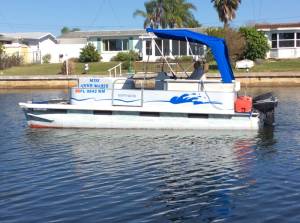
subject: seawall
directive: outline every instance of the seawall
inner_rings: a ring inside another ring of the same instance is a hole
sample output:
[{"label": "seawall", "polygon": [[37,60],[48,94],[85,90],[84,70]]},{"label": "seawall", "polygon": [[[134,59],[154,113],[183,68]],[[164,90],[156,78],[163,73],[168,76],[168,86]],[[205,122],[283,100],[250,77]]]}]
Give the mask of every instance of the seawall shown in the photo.
[{"label": "seawall", "polygon": [[[240,82],[242,86],[255,87],[266,87],[287,86],[300,86],[300,72],[251,72],[247,73],[236,73],[235,76],[236,80],[240,81]],[[212,77],[212,76],[216,77],[219,75],[213,74],[214,75],[209,74],[208,77]]]},{"label": "seawall", "polygon": [[[68,75],[70,76],[62,75],[24,75],[20,76],[0,76],[0,89],[41,89],[45,88],[52,89],[60,89],[72,87],[77,85],[79,77],[84,77],[99,76],[101,75]],[[240,81],[242,86],[253,87],[259,87],[294,86],[300,86],[300,72],[258,72],[254,73],[236,73],[235,76],[236,80]],[[220,78],[219,74],[215,74],[209,73],[206,78],[208,79]]]},{"label": "seawall", "polygon": [[26,75],[22,76],[0,76],[0,89],[41,89],[45,88],[50,89],[60,89],[72,87],[77,85],[79,76],[75,75],[66,76],[58,75]]}]

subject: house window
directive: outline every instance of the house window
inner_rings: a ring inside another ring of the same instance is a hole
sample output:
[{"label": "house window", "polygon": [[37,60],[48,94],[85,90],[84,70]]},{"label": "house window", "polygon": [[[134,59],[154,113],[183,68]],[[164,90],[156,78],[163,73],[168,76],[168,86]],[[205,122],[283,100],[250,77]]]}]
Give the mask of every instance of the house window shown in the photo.
[{"label": "house window", "polygon": [[164,53],[162,51],[162,40],[160,39],[155,39],[155,44],[156,42],[155,47],[155,56],[161,56],[161,53],[160,52]]},{"label": "house window", "polygon": [[279,33],[279,47],[294,47],[294,33]]},{"label": "house window", "polygon": [[168,56],[170,54],[170,50],[169,41],[171,40],[164,39],[163,42],[163,51],[165,56]]},{"label": "house window", "polygon": [[172,49],[171,54],[174,56],[180,56],[187,55],[187,43],[186,41],[182,41],[172,40]]},{"label": "house window", "polygon": [[297,40],[296,38],[296,46],[299,47],[300,47],[300,33],[297,33],[296,36]]},{"label": "house window", "polygon": [[277,38],[277,33],[273,33],[271,39],[272,37],[271,41],[272,43],[271,48],[276,49],[274,48],[278,48],[278,44],[276,43],[278,43]]},{"label": "house window", "polygon": [[146,43],[146,55],[152,55],[152,48],[151,44],[152,44],[151,40],[147,40]]},{"label": "house window", "polygon": [[192,55],[202,55],[203,53],[203,49],[202,45],[201,45],[194,43],[189,43],[190,45],[189,50],[189,54]]},{"label": "house window", "polygon": [[183,41],[180,41],[180,54],[181,56],[186,55],[187,55],[187,42]]},{"label": "house window", "polygon": [[172,53],[171,51],[172,55],[177,56],[179,55],[179,41],[175,40],[172,40]]},{"label": "house window", "polygon": [[129,50],[129,40],[127,39],[123,39],[122,42],[122,50]]},{"label": "house window", "polygon": [[104,51],[124,51],[129,49],[129,43],[128,39],[108,39],[110,40],[105,40],[103,41],[104,45]]}]

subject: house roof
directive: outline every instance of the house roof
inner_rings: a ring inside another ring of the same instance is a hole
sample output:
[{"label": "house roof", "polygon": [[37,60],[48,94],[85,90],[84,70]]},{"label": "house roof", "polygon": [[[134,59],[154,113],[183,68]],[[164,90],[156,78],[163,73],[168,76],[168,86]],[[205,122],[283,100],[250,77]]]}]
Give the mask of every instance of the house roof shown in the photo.
[{"label": "house roof", "polygon": [[10,42],[14,40],[14,38],[8,37],[0,34],[0,42]]},{"label": "house roof", "polygon": [[87,38],[58,38],[58,43],[61,44],[86,44],[87,42]]},{"label": "house roof", "polygon": [[300,22],[296,22],[298,23],[273,23],[271,24],[269,23],[255,24],[255,28],[258,29],[272,29],[289,28],[300,28]]},{"label": "house roof", "polygon": [[3,36],[15,39],[27,39],[38,40],[43,38],[49,35],[53,38],[56,39],[55,36],[54,37],[51,33],[43,32],[26,32],[22,33],[0,33],[0,35],[4,35]]},{"label": "house roof", "polygon": [[[62,35],[58,37],[59,39],[68,38],[79,38],[98,37],[109,37],[128,36],[136,36],[147,35],[147,32],[143,29],[138,29],[136,30],[113,30],[93,31],[76,31],[67,33]],[[189,30],[197,32],[199,32],[204,31],[200,28],[190,28]]]},{"label": "house roof", "polygon": [[105,30],[103,31],[79,31],[69,32],[59,36],[60,40],[62,38],[80,38],[97,37],[116,36],[137,36],[141,35],[146,34],[146,31],[144,30],[116,30],[108,31],[110,30]]}]

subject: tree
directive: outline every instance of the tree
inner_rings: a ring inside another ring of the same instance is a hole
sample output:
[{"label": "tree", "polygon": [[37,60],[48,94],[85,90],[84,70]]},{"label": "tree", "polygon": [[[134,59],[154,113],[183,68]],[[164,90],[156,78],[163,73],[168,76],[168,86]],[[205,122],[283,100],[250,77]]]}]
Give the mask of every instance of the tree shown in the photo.
[{"label": "tree", "polygon": [[186,2],[186,0],[150,0],[144,3],[146,11],[138,10],[134,12],[133,16],[140,16],[145,18],[144,23],[144,29],[148,26],[155,28],[161,27],[164,28],[171,27],[169,28],[180,27],[198,27],[200,26],[199,22],[195,19],[193,15],[192,10],[196,10],[196,7],[191,3]]},{"label": "tree", "polygon": [[65,34],[70,32],[70,29],[68,27],[64,26],[61,30],[61,34]]},{"label": "tree", "polygon": [[0,57],[5,53],[5,49],[2,43],[0,43]]},{"label": "tree", "polygon": [[148,27],[146,26],[151,26],[152,28],[156,28],[159,26],[158,15],[158,9],[159,5],[158,1],[154,0],[152,0],[144,3],[145,11],[140,10],[136,10],[133,14],[134,17],[139,16],[143,17],[145,19],[144,22],[144,28]]},{"label": "tree", "polygon": [[236,16],[236,11],[238,8],[239,4],[241,4],[241,0],[211,0],[211,3],[213,3],[214,7],[216,10],[218,14],[220,21],[224,23],[224,28],[227,28],[230,21],[232,21]]},{"label": "tree", "polygon": [[258,59],[264,59],[266,55],[270,48],[268,41],[263,32],[259,31],[258,31],[253,27],[241,27],[240,30],[239,30],[244,37],[246,41],[246,47],[244,52],[244,56],[245,58],[253,60]]},{"label": "tree", "polygon": [[0,43],[0,69],[4,69],[3,60],[3,59],[5,55],[5,49],[2,43]]},{"label": "tree", "polygon": [[79,61],[84,63],[87,62],[96,62],[100,61],[100,55],[97,51],[95,47],[92,43],[88,43],[85,47],[81,49],[79,60]]},{"label": "tree", "polygon": [[197,20],[193,18],[194,19],[192,19],[185,23],[184,27],[190,28],[201,27],[202,26]]},{"label": "tree", "polygon": [[168,27],[172,28],[177,27],[183,27],[194,26],[195,28],[195,25],[199,26],[199,24],[195,19],[193,15],[191,10],[196,10],[196,8],[193,4],[189,3],[184,0],[164,0],[163,3],[163,18]]},{"label": "tree", "polygon": [[45,54],[42,58],[43,63],[45,64],[49,64],[51,60],[51,54]]},{"label": "tree", "polygon": [[[228,47],[229,54],[231,61],[235,61],[239,59],[243,56],[245,49],[246,42],[244,37],[238,30],[230,28],[225,28],[227,29],[221,28],[208,28],[207,27],[206,32],[208,35],[215,36],[220,38],[224,38]],[[212,61],[212,56],[210,52],[207,56],[209,61]]]},{"label": "tree", "polygon": [[69,27],[64,26],[61,30],[61,34],[65,34],[70,32],[79,31],[81,30],[78,28],[74,28],[70,29]]}]

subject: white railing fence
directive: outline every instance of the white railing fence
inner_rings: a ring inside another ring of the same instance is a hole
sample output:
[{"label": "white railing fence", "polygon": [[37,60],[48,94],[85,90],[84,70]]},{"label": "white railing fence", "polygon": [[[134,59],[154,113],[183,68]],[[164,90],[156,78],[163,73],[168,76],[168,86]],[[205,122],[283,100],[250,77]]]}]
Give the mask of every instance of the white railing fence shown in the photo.
[{"label": "white railing fence", "polygon": [[118,76],[122,76],[122,63],[120,63],[115,66],[109,69],[108,68],[109,75],[111,78],[113,74],[115,78],[116,76],[117,78],[117,74]]}]

